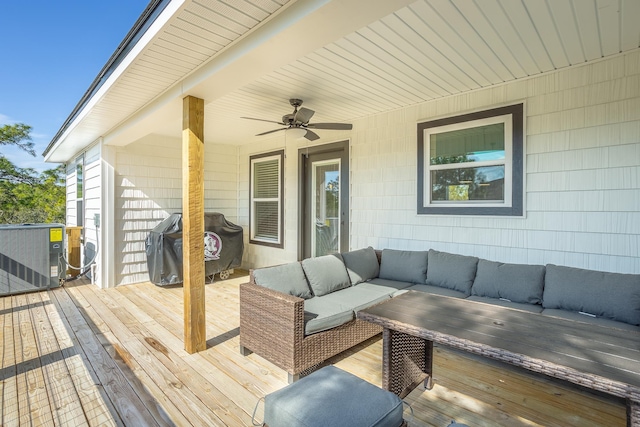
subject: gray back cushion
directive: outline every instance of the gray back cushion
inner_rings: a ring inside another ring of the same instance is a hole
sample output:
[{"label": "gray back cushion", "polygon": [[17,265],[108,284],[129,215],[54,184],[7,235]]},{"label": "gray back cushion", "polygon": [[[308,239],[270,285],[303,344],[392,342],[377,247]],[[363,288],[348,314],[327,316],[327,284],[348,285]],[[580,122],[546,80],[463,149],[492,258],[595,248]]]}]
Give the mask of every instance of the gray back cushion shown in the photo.
[{"label": "gray back cushion", "polygon": [[343,260],[352,285],[354,285],[378,277],[379,271],[379,265],[377,257],[373,248],[371,247],[361,249],[344,253],[342,253]]},{"label": "gray back cushion", "polygon": [[471,293],[471,288],[475,277],[478,260],[477,257],[459,255],[436,251],[432,249],[428,253],[429,261],[426,280],[426,285],[439,286],[455,290],[463,293],[468,297]]},{"label": "gray back cushion", "polygon": [[635,325],[640,325],[640,275],[603,272],[548,264],[546,268],[545,284],[543,298],[543,308],[548,309],[562,309],[586,313]]},{"label": "gray back cushion", "polygon": [[312,290],[316,296],[321,296],[350,286],[351,283],[341,255],[339,254],[331,254],[324,256],[306,259],[302,261],[302,266]]},{"label": "gray back cushion", "polygon": [[313,296],[306,279],[301,265],[298,261],[273,267],[257,269],[253,271],[254,280],[256,284],[284,293],[306,299],[310,298]]},{"label": "gray back cushion", "polygon": [[541,304],[543,294],[545,271],[545,267],[541,265],[510,264],[491,261],[480,259],[477,266],[477,270],[471,291],[472,295],[476,296],[506,299],[513,302],[535,304]]},{"label": "gray back cushion", "polygon": [[424,283],[426,277],[428,253],[427,251],[408,251],[388,249],[383,249],[381,258],[379,278],[414,283]]}]

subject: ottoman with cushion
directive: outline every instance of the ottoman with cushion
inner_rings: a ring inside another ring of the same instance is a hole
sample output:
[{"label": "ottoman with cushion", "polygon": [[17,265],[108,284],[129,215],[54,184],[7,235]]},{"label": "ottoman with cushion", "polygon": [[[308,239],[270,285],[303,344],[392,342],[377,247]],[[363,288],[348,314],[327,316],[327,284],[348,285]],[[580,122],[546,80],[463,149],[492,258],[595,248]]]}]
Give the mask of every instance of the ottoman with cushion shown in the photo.
[{"label": "ottoman with cushion", "polygon": [[327,366],[265,397],[264,424],[270,427],[325,427],[329,426],[398,427],[406,425],[403,419],[403,404],[401,399],[393,393],[386,391],[355,376],[332,366]]}]

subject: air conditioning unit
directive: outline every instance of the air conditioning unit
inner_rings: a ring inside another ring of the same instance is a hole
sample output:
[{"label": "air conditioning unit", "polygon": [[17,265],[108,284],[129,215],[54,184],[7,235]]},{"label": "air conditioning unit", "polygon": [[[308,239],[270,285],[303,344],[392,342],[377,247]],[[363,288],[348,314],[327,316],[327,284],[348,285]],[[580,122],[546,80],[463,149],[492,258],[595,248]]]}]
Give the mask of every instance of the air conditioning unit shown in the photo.
[{"label": "air conditioning unit", "polygon": [[65,228],[63,224],[23,224],[21,225],[0,225],[0,296],[48,289],[60,286],[60,279],[64,277],[65,272],[63,259]]}]

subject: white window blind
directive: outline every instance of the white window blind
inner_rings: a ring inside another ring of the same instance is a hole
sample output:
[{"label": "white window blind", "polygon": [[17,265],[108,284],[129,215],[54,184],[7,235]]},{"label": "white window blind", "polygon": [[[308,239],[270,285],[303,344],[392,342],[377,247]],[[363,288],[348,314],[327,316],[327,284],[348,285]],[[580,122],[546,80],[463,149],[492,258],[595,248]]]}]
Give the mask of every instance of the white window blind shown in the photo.
[{"label": "white window blind", "polygon": [[251,162],[252,179],[251,184],[251,239],[253,243],[260,243],[281,244],[282,216],[281,208],[282,204],[282,163],[283,153],[257,157],[252,157]]}]

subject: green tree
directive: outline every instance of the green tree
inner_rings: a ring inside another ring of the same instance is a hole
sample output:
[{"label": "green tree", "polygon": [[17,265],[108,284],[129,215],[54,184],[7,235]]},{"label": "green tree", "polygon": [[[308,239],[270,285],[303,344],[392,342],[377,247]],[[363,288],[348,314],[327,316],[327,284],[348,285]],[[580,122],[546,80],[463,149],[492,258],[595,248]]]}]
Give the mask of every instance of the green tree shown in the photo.
[{"label": "green tree", "polygon": [[[0,223],[30,223],[65,222],[65,189],[64,182],[65,170],[63,165],[56,168],[47,170],[38,175],[35,170],[28,168],[19,168],[0,153]],[[9,145],[14,145],[35,157],[34,146],[30,134],[32,128],[24,124],[0,126],[0,146]]]},{"label": "green tree", "polygon": [[12,125],[3,125],[0,129],[0,145],[15,145],[35,157],[36,154],[30,133],[32,129],[32,127],[25,124],[20,123]]}]

